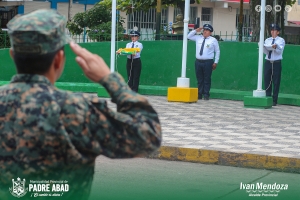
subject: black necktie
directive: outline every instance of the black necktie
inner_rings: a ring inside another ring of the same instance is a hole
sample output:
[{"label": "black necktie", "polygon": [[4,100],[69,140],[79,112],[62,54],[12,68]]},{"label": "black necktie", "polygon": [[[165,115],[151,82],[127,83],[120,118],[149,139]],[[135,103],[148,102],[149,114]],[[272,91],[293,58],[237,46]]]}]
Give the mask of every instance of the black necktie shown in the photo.
[{"label": "black necktie", "polygon": [[[269,60],[271,57],[272,51],[269,51],[268,58]],[[275,41],[275,39],[273,39],[272,44],[273,45]]]},{"label": "black necktie", "polygon": [[201,48],[200,52],[200,56],[202,56],[204,47],[205,41],[206,38],[204,38]]},{"label": "black necktie", "polygon": [[[134,43],[132,43],[132,47],[130,48],[134,48]],[[131,60],[133,57],[133,55],[131,55]]]}]

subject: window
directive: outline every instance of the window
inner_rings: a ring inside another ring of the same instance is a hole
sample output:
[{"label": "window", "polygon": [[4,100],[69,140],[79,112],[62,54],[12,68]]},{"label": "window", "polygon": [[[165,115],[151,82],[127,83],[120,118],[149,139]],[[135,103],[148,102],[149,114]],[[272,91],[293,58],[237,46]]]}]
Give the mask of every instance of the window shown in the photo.
[{"label": "window", "polygon": [[[143,11],[137,11],[132,14],[128,14],[128,24],[127,29],[129,33],[135,27],[137,27],[141,35],[139,40],[154,40],[154,35],[156,31],[156,9],[152,8],[147,12]],[[161,14],[161,30],[163,26],[168,26],[168,20],[167,15],[168,17],[167,9],[162,9]]]},{"label": "window", "polygon": [[15,9],[10,9],[12,10],[7,11],[9,10],[0,10],[1,27],[0,28],[7,28],[6,25],[16,14],[16,13]]},{"label": "window", "polygon": [[212,24],[212,13],[211,15],[212,11],[212,8],[208,8],[202,7],[201,21],[202,25],[207,24]]},{"label": "window", "polygon": [[[128,31],[133,30],[134,26],[138,27],[139,32],[140,31],[142,31],[142,29],[150,29],[155,30],[156,28],[156,11],[154,8],[150,8],[148,12],[142,11],[134,12],[133,14],[129,14],[128,19]],[[161,26],[165,26],[168,24],[167,19],[167,11],[166,9],[162,9],[161,16]]]},{"label": "window", "polygon": [[[243,27],[251,27],[251,21],[250,10],[248,9],[244,9],[243,12]],[[236,27],[238,27],[239,17],[240,11],[241,10],[237,9],[236,20]]]},{"label": "window", "polygon": [[[195,22],[195,20],[197,16],[197,7],[190,7],[189,23],[192,24],[196,23]],[[178,14],[182,14],[180,9],[178,8],[174,8],[174,13],[173,22],[176,22],[176,17]]]},{"label": "window", "polygon": [[[252,31],[251,24],[251,19],[250,10],[248,9],[244,9],[243,12],[243,23],[242,34],[245,36],[250,36]],[[238,26],[240,10],[238,9],[237,8],[236,21],[236,28],[238,31]]]}]

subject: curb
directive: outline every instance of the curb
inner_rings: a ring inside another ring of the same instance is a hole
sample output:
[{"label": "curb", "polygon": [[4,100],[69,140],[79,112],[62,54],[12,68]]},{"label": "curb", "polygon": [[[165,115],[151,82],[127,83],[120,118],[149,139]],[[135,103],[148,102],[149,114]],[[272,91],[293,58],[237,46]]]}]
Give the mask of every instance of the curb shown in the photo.
[{"label": "curb", "polygon": [[172,161],[180,161],[220,165],[237,167],[248,168],[262,169],[293,173],[300,173],[300,158],[292,158],[275,156],[265,155],[252,154],[242,153],[226,152],[214,150],[210,150],[191,148],[186,148],[165,146],[161,146],[159,150],[148,157],[148,158],[169,160]]}]

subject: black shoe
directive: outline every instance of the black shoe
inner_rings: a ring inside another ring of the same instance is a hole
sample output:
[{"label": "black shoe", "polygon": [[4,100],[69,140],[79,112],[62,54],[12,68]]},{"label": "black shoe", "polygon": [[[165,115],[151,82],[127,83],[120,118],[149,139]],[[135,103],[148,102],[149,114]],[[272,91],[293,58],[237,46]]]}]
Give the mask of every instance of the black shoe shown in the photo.
[{"label": "black shoe", "polygon": [[273,102],[273,106],[276,106],[278,104],[275,102]]},{"label": "black shoe", "polygon": [[206,96],[205,95],[204,100],[209,100],[209,98],[210,97]]},{"label": "black shoe", "polygon": [[202,98],[198,98],[198,100],[202,100]]}]

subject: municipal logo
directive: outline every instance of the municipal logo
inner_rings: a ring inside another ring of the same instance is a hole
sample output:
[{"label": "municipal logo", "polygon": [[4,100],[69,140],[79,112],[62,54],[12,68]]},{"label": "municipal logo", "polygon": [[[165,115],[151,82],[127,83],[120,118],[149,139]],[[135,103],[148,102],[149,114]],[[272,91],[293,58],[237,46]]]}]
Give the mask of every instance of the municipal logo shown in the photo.
[{"label": "municipal logo", "polygon": [[16,197],[18,198],[22,197],[27,193],[28,189],[29,188],[25,188],[25,184],[26,180],[24,179],[22,180],[18,177],[16,181],[13,178],[12,181],[13,187],[11,188],[9,188],[11,194]]}]

